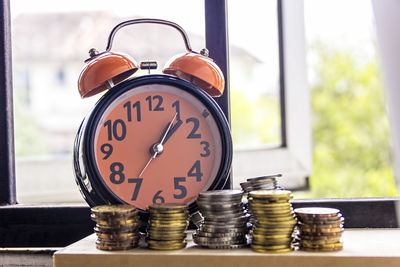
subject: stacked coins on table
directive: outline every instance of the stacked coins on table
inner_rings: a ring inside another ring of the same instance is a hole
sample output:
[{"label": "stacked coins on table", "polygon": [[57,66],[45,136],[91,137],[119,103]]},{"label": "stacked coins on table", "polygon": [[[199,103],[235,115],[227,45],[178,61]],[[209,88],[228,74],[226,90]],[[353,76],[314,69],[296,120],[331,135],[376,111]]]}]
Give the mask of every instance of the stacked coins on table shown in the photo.
[{"label": "stacked coins on table", "polygon": [[[244,205],[247,210],[248,208],[248,200],[249,194],[251,191],[260,190],[264,190],[281,189],[281,188],[282,187],[278,186],[277,178],[282,177],[282,175],[280,174],[275,174],[277,175],[259,176],[261,177],[249,178],[245,181],[247,182],[240,183],[241,186],[247,197],[247,198],[243,200]],[[255,221],[254,217],[250,215],[249,223],[252,225],[256,222]],[[252,229],[250,229],[249,233],[252,234]]]},{"label": "stacked coins on table", "polygon": [[200,212],[203,217],[203,221],[200,227],[193,235],[193,239],[195,243],[203,247],[218,249],[226,249],[241,248],[247,246],[247,238],[248,228],[247,226],[248,218],[243,207],[242,202],[243,191],[239,190],[218,190],[214,191],[209,191],[200,193],[197,202]]},{"label": "stacked coins on table", "polygon": [[168,204],[154,204],[149,207],[149,223],[147,231],[148,235],[147,240],[149,248],[159,250],[175,250],[185,248],[187,243],[186,238],[186,231],[188,224],[188,214],[187,205],[183,204],[178,204],[170,203]]},{"label": "stacked coins on table", "polygon": [[293,250],[293,236],[294,228],[297,222],[295,218],[290,200],[292,196],[291,192],[287,190],[258,190],[249,192],[249,211],[255,219],[255,224],[253,225],[251,246],[254,251],[267,253],[282,252],[289,252]]},{"label": "stacked coins on table", "polygon": [[279,188],[278,184],[277,179],[278,178],[282,176],[281,174],[275,174],[277,175],[259,176],[261,177],[249,178],[245,181],[247,182],[240,183],[241,186],[244,192],[247,193],[257,190],[266,190],[277,189]]},{"label": "stacked coins on table", "polygon": [[344,231],[343,222],[344,224],[344,219],[340,212],[340,210],[331,208],[311,207],[305,208],[298,208],[294,210],[295,213],[299,222],[298,227],[299,232],[297,237],[300,250],[313,251],[337,251],[343,249],[343,243],[341,238]]},{"label": "stacked coins on table", "polygon": [[140,236],[138,230],[140,224],[140,220],[138,214],[138,209],[130,205],[104,205],[91,208],[91,217],[96,223],[94,230],[97,236],[96,247],[101,250],[126,250],[137,247]]}]

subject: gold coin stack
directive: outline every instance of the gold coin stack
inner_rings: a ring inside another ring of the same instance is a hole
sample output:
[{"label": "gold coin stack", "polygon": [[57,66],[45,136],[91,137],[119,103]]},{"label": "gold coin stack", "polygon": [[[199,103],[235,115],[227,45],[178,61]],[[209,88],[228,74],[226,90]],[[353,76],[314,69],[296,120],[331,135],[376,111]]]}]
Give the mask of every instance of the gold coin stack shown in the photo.
[{"label": "gold coin stack", "polygon": [[140,235],[139,234],[138,229],[140,225],[140,220],[138,214],[138,210],[136,207],[129,205],[103,205],[94,207],[91,210],[91,219],[97,223],[94,229],[97,236],[96,248],[102,250],[128,250],[137,247]]},{"label": "gold coin stack", "polygon": [[[277,178],[283,177],[280,173],[275,175],[270,175],[257,177],[253,178],[249,178],[244,182],[240,183],[241,188],[242,188],[245,193],[246,198],[242,200],[246,210],[248,209],[248,202],[249,194],[251,191],[262,190],[270,190],[283,189],[278,185]],[[250,215],[249,223],[254,226],[255,221],[253,217],[251,216]],[[249,234],[251,234],[253,230],[249,229]]]},{"label": "gold coin stack", "polygon": [[181,204],[167,203],[169,204],[154,204],[149,207],[149,223],[147,231],[148,235],[147,241],[149,249],[162,250],[176,250],[185,248],[187,243],[186,238],[186,234],[185,232],[188,225],[188,214],[187,205]]},{"label": "gold coin stack", "polygon": [[285,190],[258,190],[249,192],[249,211],[252,215],[254,217],[255,223],[252,230],[252,241],[251,246],[254,251],[265,253],[274,253],[289,252],[293,250],[293,234],[294,228],[297,222],[294,216],[292,206],[290,201],[293,197],[291,191]]},{"label": "gold coin stack", "polygon": [[312,207],[307,207],[305,208],[298,208],[294,210],[295,213],[299,222],[298,227],[299,232],[297,237],[300,250],[311,251],[338,251],[343,248],[342,235],[344,231],[344,217],[341,215],[340,210],[332,208]]}]

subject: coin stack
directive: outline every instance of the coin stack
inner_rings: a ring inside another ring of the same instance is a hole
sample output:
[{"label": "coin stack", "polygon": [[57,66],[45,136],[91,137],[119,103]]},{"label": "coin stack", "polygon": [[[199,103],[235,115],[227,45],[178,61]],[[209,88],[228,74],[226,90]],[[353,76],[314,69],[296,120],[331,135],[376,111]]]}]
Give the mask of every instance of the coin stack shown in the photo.
[{"label": "coin stack", "polygon": [[277,175],[259,176],[261,177],[249,178],[245,181],[247,182],[240,183],[241,186],[244,192],[247,193],[257,190],[264,190],[279,189],[277,178],[281,177],[283,175],[279,174],[275,174]]},{"label": "coin stack", "polygon": [[244,209],[242,202],[243,191],[239,190],[214,190],[200,193],[197,202],[200,211],[203,217],[203,221],[198,230],[193,235],[193,239],[195,243],[203,247],[217,249],[226,249],[241,248],[247,246],[247,240],[248,226],[247,228],[248,217]]},{"label": "coin stack", "polygon": [[345,218],[341,215],[340,210],[331,208],[311,207],[305,208],[298,208],[294,210],[295,213],[299,222],[298,225],[299,233],[297,238],[300,250],[313,251],[337,251],[343,249],[343,243],[341,238],[344,231],[343,223]]},{"label": "coin stack", "polygon": [[[249,194],[251,191],[260,190],[264,190],[283,189],[279,186],[278,185],[277,178],[282,177],[281,173],[274,175],[263,176],[252,178],[248,178],[246,182],[240,183],[241,186],[247,197],[243,202],[246,209],[248,210],[248,202]],[[250,215],[249,223],[254,226],[255,220],[255,219]],[[251,234],[252,230],[250,229],[249,233]]]},{"label": "coin stack", "polygon": [[258,190],[249,192],[249,211],[255,219],[255,223],[252,230],[252,239],[251,246],[254,251],[267,253],[282,252],[289,252],[293,250],[293,233],[296,222],[290,200],[292,197],[291,191],[285,190]]},{"label": "coin stack", "polygon": [[148,235],[147,241],[149,249],[164,250],[176,250],[185,248],[187,243],[185,231],[188,225],[188,214],[187,205],[184,204],[166,203],[164,204],[154,204],[149,207],[149,223],[147,231]]},{"label": "coin stack", "polygon": [[140,235],[139,234],[138,229],[140,225],[140,221],[138,213],[138,209],[130,205],[104,205],[91,208],[91,219],[97,223],[94,229],[97,236],[96,247],[101,250],[128,250],[137,247]]}]

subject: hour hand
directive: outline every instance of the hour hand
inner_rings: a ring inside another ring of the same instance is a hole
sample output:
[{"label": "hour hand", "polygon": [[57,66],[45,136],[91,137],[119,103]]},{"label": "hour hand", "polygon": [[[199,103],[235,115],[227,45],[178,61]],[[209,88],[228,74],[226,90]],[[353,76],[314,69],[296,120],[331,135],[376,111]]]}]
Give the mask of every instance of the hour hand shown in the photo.
[{"label": "hour hand", "polygon": [[176,131],[182,124],[182,120],[178,120],[180,121],[176,121],[178,122],[173,126],[172,127],[166,135],[164,139],[163,145],[164,144],[167,142],[167,141]]}]

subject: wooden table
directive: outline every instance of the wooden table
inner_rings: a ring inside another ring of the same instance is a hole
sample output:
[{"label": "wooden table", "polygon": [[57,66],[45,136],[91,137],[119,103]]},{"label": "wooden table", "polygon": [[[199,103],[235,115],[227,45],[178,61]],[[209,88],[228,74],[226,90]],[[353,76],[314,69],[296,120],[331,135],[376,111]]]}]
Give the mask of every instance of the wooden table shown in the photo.
[{"label": "wooden table", "polygon": [[267,254],[254,252],[250,248],[229,250],[220,250],[204,249],[197,246],[190,240],[186,249],[174,251],[156,251],[145,248],[136,248],[131,250],[110,252],[97,250],[95,246],[96,237],[94,234],[56,252],[53,257],[55,267],[71,266],[76,267],[99,267],[103,266],[112,267],[117,266],[154,267],[158,266],[165,267],[173,266],[178,267],[207,266],[205,267],[246,266],[282,267],[287,266],[322,266],[327,267],[331,266],[368,267],[373,266],[400,267],[400,229],[346,229],[343,235],[344,250],[336,252],[316,252],[294,251],[289,253]]}]

